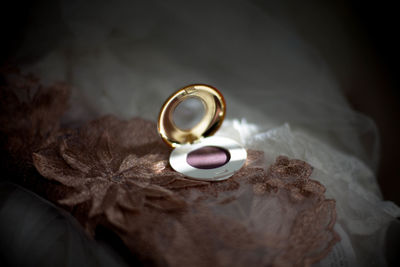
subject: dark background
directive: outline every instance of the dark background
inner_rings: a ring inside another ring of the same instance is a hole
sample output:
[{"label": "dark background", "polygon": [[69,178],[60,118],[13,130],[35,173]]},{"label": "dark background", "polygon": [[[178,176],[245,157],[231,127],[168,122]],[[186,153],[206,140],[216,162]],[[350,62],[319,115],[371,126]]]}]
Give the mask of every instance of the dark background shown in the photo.
[{"label": "dark background", "polygon": [[[290,0],[278,1],[274,4],[269,1],[253,0],[255,4],[267,10],[269,14],[284,23],[288,23],[304,40],[317,49],[329,65],[353,108],[371,117],[377,124],[381,138],[381,160],[378,172],[378,181],[380,185],[385,199],[391,200],[400,205],[400,175],[399,158],[400,147],[398,117],[400,113],[400,94],[398,90],[400,86],[399,67],[398,63],[400,59],[397,16],[398,10],[394,1],[363,1],[327,0],[323,1],[311,0],[300,1]],[[41,9],[41,14],[57,21],[51,1],[24,1],[2,1],[0,8],[0,57],[1,65],[8,63],[17,63],[21,60],[31,60],[31,58],[16,59],[15,55],[22,43],[25,30],[28,25],[32,27],[30,15],[33,10]],[[52,43],[43,43],[43,51],[51,47]],[[36,27],[43,27],[43,25],[32,25]]]}]

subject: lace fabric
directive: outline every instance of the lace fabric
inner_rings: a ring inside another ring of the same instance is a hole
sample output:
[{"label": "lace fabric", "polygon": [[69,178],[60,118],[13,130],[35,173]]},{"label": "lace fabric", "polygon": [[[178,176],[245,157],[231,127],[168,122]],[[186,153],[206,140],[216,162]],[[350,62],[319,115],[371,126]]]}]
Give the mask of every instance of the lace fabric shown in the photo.
[{"label": "lace fabric", "polygon": [[307,266],[325,256],[339,239],[333,228],[336,219],[335,201],[324,198],[325,189],[319,182],[309,179],[313,167],[303,161],[280,157],[265,171],[262,152],[249,150],[247,164],[228,181],[213,183],[190,180],[173,171],[167,163],[169,150],[158,136],[155,123],[138,118],[124,121],[111,116],[107,116],[89,123],[78,130],[66,132],[61,138],[34,154],[33,161],[38,171],[45,177],[65,185],[66,195],[53,200],[71,210],[92,235],[96,227],[103,225],[116,232],[133,253],[140,256],[142,260],[156,265],[179,266],[241,266],[246,265]]}]

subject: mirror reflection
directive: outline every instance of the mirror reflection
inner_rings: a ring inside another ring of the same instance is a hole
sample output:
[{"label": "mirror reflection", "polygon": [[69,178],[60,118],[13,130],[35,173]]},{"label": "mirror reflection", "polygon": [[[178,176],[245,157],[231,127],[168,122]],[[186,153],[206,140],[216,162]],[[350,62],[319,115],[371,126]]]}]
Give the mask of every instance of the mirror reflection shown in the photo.
[{"label": "mirror reflection", "polygon": [[205,114],[205,106],[200,98],[194,97],[190,97],[178,104],[173,113],[173,121],[177,127],[183,130],[189,130],[196,126],[203,118]]}]

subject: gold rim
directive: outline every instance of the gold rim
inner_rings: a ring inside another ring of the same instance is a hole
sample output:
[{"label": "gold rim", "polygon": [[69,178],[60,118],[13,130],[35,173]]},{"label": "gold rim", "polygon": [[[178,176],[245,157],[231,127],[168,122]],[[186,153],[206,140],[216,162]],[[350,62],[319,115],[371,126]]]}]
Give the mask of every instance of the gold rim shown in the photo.
[{"label": "gold rim", "polygon": [[[217,89],[211,86],[202,84],[193,84],[185,87],[179,90],[169,97],[161,108],[158,121],[158,130],[165,143],[172,147],[176,147],[182,144],[191,143],[201,138],[213,135],[219,128],[224,120],[226,108],[224,97],[222,95]],[[176,107],[182,102],[189,98],[199,98],[205,107],[205,114],[199,123],[190,129],[186,130],[176,126],[173,120],[173,113]]]}]

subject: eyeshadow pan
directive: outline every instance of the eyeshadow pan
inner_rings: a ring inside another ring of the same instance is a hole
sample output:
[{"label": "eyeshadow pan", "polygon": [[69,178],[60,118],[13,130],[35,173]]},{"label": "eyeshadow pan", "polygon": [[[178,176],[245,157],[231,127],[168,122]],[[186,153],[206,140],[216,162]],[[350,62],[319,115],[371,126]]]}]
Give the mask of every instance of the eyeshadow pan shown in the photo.
[{"label": "eyeshadow pan", "polygon": [[188,153],[186,160],[190,166],[200,169],[211,169],[220,167],[227,163],[230,159],[230,153],[226,150],[222,148],[214,146],[205,146]]}]

